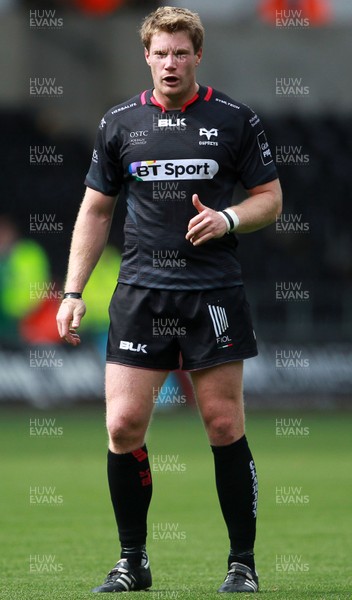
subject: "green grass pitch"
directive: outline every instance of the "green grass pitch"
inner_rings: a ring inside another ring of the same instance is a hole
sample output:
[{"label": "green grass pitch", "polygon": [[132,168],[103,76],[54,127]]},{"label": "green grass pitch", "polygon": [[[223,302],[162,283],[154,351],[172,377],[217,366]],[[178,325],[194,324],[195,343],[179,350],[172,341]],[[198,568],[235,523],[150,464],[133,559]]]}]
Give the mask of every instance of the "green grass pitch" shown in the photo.
[{"label": "green grass pitch", "polygon": [[[8,600],[81,600],[93,597],[89,589],[101,583],[118,556],[118,546],[106,479],[106,439],[103,408],[83,406],[73,411],[3,410],[1,414],[0,436],[1,452],[1,579],[0,598]],[[351,417],[347,414],[296,414],[248,413],[247,418],[247,434],[256,461],[259,479],[259,502],[256,558],[261,590],[259,596],[269,600],[339,600],[352,598],[351,569],[352,522],[351,513]],[[155,600],[208,600],[218,598],[216,591],[225,576],[228,542],[215,491],[212,455],[197,413],[182,406],[178,411],[161,411],[155,414],[148,436],[148,444],[154,480],[154,494],[149,516],[149,537],[148,548],[153,574],[152,591],[132,594],[132,598]],[[284,418],[286,425],[277,431],[277,418]]]}]

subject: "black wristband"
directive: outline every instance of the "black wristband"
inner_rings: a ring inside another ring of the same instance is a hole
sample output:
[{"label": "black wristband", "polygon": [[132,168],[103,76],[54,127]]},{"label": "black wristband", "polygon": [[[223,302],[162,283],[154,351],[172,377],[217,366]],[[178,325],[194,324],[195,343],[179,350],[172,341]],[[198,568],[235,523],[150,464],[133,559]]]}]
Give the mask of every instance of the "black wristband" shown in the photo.
[{"label": "black wristband", "polygon": [[221,213],[224,214],[228,221],[230,226],[229,232],[233,230],[235,228],[235,224],[232,218],[226,211],[227,210],[222,210]]},{"label": "black wristband", "polygon": [[82,298],[82,294],[77,292],[67,292],[69,293],[64,293],[64,299],[69,298],[80,299]]}]

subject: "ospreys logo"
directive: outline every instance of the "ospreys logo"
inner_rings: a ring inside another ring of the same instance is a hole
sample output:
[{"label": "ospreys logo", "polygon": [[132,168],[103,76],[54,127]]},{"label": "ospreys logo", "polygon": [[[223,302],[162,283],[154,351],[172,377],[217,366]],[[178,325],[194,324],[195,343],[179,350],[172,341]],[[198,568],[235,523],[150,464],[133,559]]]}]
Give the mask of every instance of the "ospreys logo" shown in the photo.
[{"label": "ospreys logo", "polygon": [[213,179],[219,169],[218,163],[211,159],[187,159],[183,160],[154,160],[133,162],[129,166],[129,173],[138,181],[178,180],[201,179]]},{"label": "ospreys logo", "polygon": [[210,141],[212,137],[218,137],[218,129],[214,128],[208,130],[205,128],[200,128],[199,131],[199,136],[205,136],[207,140],[208,141],[199,141],[199,145],[215,146],[219,146],[217,141]]},{"label": "ospreys logo", "polygon": [[212,136],[218,136],[218,129],[213,128],[213,129],[208,130],[204,128],[200,128],[199,131],[199,135],[201,136],[205,135],[208,141],[209,141]]}]

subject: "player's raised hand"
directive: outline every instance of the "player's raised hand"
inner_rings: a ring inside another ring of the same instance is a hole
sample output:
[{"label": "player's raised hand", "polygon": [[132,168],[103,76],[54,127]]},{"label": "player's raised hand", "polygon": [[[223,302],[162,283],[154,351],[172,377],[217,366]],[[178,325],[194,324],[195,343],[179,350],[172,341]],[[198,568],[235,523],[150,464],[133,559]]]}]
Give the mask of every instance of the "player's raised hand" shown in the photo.
[{"label": "player's raised hand", "polygon": [[189,221],[188,227],[188,231],[185,238],[195,246],[200,245],[213,238],[221,238],[227,231],[226,223],[222,216],[216,211],[202,204],[197,194],[192,195],[192,202],[198,213],[198,214]]},{"label": "player's raised hand", "polygon": [[67,298],[62,301],[56,318],[59,334],[61,338],[66,340],[70,344],[74,346],[79,345],[81,341],[79,336],[76,332],[76,330],[79,326],[82,318],[87,310],[83,299]]}]

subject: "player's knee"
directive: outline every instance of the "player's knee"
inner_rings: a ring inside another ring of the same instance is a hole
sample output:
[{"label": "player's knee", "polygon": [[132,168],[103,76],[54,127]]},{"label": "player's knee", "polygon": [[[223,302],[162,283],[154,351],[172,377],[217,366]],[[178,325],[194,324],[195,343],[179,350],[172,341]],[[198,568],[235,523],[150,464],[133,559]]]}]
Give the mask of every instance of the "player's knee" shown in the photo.
[{"label": "player's knee", "polygon": [[111,445],[116,451],[123,452],[127,452],[136,448],[143,443],[144,433],[144,427],[140,420],[128,415],[116,417],[113,416],[107,417],[107,428]]},{"label": "player's knee", "polygon": [[205,424],[208,434],[210,441],[213,445],[222,445],[231,444],[234,440],[235,434],[235,426],[233,418],[223,415],[220,416],[211,416],[205,419]]}]

